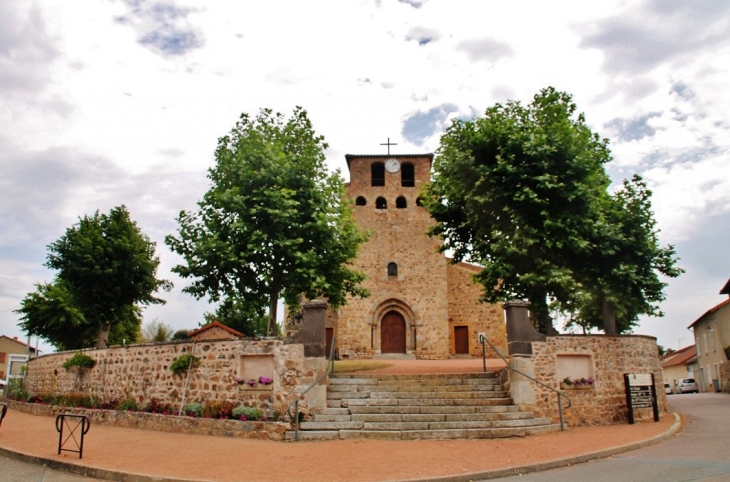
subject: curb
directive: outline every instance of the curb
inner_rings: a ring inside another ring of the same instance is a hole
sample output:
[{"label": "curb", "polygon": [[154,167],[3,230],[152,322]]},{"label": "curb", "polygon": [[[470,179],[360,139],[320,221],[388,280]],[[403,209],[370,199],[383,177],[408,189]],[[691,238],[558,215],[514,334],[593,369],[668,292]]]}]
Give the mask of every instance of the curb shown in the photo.
[{"label": "curb", "polygon": [[476,480],[486,480],[545,471],[600,459],[650,446],[665,440],[678,432],[681,426],[681,417],[676,413],[672,413],[675,419],[673,425],[665,432],[644,440],[570,457],[561,458],[533,464],[522,465],[452,476],[411,479],[403,479],[393,482],[472,482]]},{"label": "curb", "polygon": [[[598,451],[590,452],[584,454],[532,464],[495,469],[451,476],[444,476],[432,478],[404,479],[394,482],[468,482],[476,480],[485,480],[544,471],[599,459],[653,445],[667,439],[677,433],[681,426],[681,418],[677,413],[673,413],[676,422],[665,432],[645,440]],[[104,480],[111,480],[119,482],[204,482],[196,479],[184,479],[123,472],[108,469],[98,468],[36,456],[0,447],[0,454],[11,459],[43,466],[53,469]]]}]

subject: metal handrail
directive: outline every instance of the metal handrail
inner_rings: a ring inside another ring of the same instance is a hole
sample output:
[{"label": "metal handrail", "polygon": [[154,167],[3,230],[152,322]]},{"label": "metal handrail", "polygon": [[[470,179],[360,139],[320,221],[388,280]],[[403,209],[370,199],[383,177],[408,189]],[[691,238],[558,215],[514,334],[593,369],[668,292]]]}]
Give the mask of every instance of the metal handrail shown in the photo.
[{"label": "metal handrail", "polygon": [[565,397],[568,401],[569,405],[565,408],[567,409],[572,407],[572,400],[568,396],[557,390],[535,379],[531,376],[511,366],[511,364],[502,355],[492,343],[484,336],[479,336],[484,350],[485,342],[489,345],[498,356],[505,362],[507,369],[511,370],[520,374],[540,385],[554,392],[558,395],[558,406],[561,431],[565,431],[563,419],[563,410],[561,397]]},{"label": "metal handrail", "polygon": [[[290,420],[294,421],[295,427],[295,441],[298,441],[299,427],[299,400],[323,380],[329,376],[334,367],[334,349],[336,342],[336,336],[333,336],[331,344],[327,367],[324,373],[317,378],[310,386],[297,396],[295,400],[289,404],[285,412],[289,415]],[[294,407],[296,416],[291,415],[291,408]]]}]

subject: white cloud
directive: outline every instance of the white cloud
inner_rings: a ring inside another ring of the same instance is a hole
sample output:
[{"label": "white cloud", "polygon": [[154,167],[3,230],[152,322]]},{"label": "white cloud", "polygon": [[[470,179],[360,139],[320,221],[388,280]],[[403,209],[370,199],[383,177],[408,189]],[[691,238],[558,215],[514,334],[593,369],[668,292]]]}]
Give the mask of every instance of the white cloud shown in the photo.
[{"label": "white cloud", "polygon": [[42,266],[46,247],[81,215],[125,203],[142,228],[156,241],[163,264],[161,275],[177,283],[166,306],[150,308],[146,314],[181,328],[196,326],[206,307],[178,291],[186,284],[168,272],[176,260],[161,241],[176,228],[174,218],[181,209],[192,209],[207,188],[206,170],[212,163],[217,139],[229,131],[242,111],[254,113],[263,106],[288,113],[298,104],[307,109],[317,132],[324,134],[331,147],[326,153],[330,167],[345,170],[344,153],[385,153],[382,143],[390,136],[396,153],[435,151],[440,133],[451,118],[478,115],[494,103],[514,99],[527,103],[538,90],[550,85],[570,93],[594,130],[610,138],[615,160],[608,169],[617,180],[641,172],[654,190],[654,206],[665,243],[677,243],[689,273],[670,282],[665,321],[648,322],[637,331],[658,335],[663,344],[673,346],[690,313],[702,313],[716,294],[723,269],[730,277],[730,258],[720,255],[711,260],[693,253],[704,252],[727,234],[707,228],[727,220],[730,138],[728,6],[722,2],[587,2],[569,0],[557,6],[550,2],[409,2],[339,1],[205,2],[201,0],[78,2],[39,0],[0,3],[0,197],[4,209],[0,216],[0,271],[13,278],[0,282],[0,331],[10,330],[19,296],[48,274]]}]

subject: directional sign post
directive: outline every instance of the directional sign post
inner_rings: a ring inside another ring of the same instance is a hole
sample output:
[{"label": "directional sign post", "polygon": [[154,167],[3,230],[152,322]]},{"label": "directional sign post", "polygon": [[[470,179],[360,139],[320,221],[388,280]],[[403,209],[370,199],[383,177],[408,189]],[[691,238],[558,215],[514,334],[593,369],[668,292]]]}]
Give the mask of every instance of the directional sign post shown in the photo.
[{"label": "directional sign post", "polygon": [[650,373],[644,374],[624,374],[624,378],[628,410],[628,420],[629,424],[634,424],[634,409],[645,408],[653,408],[654,422],[659,422],[659,414],[656,391],[654,380],[654,375]]}]

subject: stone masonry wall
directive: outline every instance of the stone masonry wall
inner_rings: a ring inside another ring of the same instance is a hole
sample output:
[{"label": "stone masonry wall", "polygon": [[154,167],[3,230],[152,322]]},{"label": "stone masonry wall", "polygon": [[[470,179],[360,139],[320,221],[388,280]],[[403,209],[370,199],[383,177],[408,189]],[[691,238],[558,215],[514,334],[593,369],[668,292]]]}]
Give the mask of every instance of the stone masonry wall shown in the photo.
[{"label": "stone masonry wall", "polygon": [[[478,339],[478,332],[484,332],[491,343],[495,345],[502,353],[506,353],[506,326],[504,320],[504,312],[501,306],[477,302],[483,291],[483,287],[473,282],[472,275],[478,272],[479,268],[468,265],[464,263],[447,266],[448,282],[448,303],[450,342],[452,354],[454,350],[454,326],[469,326],[469,351],[471,355],[480,356],[482,347]],[[488,357],[497,357],[487,344],[486,348]]]},{"label": "stone masonry wall", "polygon": [[[81,392],[91,393],[105,400],[121,400],[129,396],[142,406],[152,398],[178,406],[182,401],[185,377],[175,375],[168,369],[175,358],[191,352],[200,359],[200,366],[191,370],[184,403],[227,400],[242,402],[250,406],[258,406],[271,414],[275,412],[283,413],[289,403],[325,371],[325,360],[321,358],[304,358],[302,344],[286,344],[279,340],[226,340],[213,341],[130,345],[82,352],[96,361],[96,366],[81,373],[76,368],[66,371],[61,365],[75,353],[66,352],[44,355],[29,361],[25,384],[31,394]],[[306,413],[326,406],[325,385],[309,392],[300,404],[300,411]],[[273,378],[273,384],[253,387],[235,382],[235,378],[256,379],[260,376]]]},{"label": "stone masonry wall", "polygon": [[[567,356],[586,355],[590,361],[588,369],[593,371],[595,382],[594,388],[586,390],[562,390],[572,401],[572,407],[564,412],[564,420],[569,426],[592,425],[604,425],[616,423],[626,423],[628,411],[623,378],[624,373],[654,373],[660,413],[667,413],[668,408],[666,395],[663,389],[663,382],[656,341],[653,337],[637,335],[610,336],[600,335],[562,335],[547,338],[546,342],[532,342],[534,378],[556,389],[560,389],[559,355]],[[533,383],[535,390],[535,404],[532,408],[538,416],[551,418],[554,422],[558,422],[557,395],[553,392]],[[634,410],[636,420],[652,419],[653,415],[652,408]]]}]

